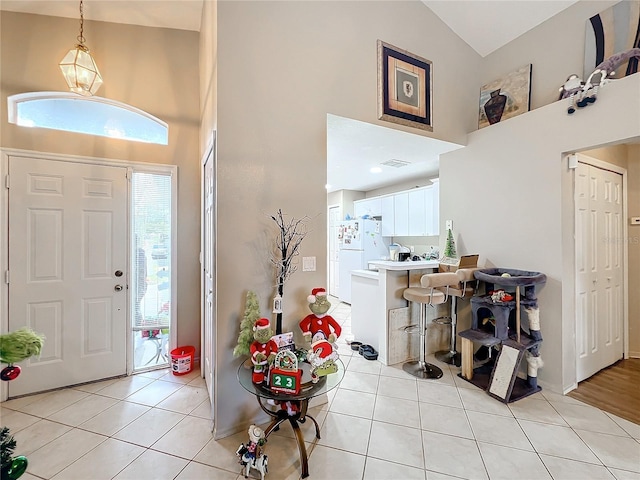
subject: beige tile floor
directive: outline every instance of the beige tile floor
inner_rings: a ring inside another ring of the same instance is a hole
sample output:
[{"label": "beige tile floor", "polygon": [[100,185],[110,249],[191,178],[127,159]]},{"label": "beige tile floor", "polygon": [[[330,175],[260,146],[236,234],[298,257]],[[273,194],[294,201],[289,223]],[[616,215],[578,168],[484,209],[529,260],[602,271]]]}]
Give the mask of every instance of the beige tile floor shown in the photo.
[{"label": "beige tile floor", "polygon": [[[457,376],[459,369],[443,365],[444,377],[438,380],[417,380],[397,368],[366,360],[351,350],[343,341],[350,331],[350,307],[335,300],[332,315],[344,326],[339,349],[347,371],[341,385],[330,394],[327,402],[309,411],[321,425],[321,440],[315,440],[312,421],[302,425],[309,453],[310,479],[397,479],[443,480],[448,479],[597,479],[640,480],[640,426],[570,398],[545,391],[506,406]],[[30,468],[21,480],[37,479],[179,479],[243,479],[234,452],[247,439],[245,431],[218,441],[212,440],[209,404],[203,380],[196,371],[178,378],[165,369],[123,379],[106,381],[13,400],[0,404],[1,424],[9,426],[17,442],[16,454],[27,454]],[[296,479],[300,477],[298,452],[290,426],[285,424],[270,437],[265,448],[270,460],[267,479]]]}]

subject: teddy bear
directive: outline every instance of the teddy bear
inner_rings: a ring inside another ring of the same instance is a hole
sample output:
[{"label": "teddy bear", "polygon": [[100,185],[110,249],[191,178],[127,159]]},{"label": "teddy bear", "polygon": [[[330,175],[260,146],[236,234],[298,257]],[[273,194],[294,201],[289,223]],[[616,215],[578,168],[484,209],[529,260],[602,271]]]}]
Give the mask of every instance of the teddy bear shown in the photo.
[{"label": "teddy bear", "polygon": [[307,299],[312,314],[308,315],[298,324],[303,333],[305,341],[312,343],[322,340],[328,341],[330,343],[334,343],[341,334],[341,327],[336,320],[327,313],[331,306],[327,298],[327,294],[325,288],[314,288],[311,292]]},{"label": "teddy bear", "polygon": [[254,334],[254,340],[250,347],[251,360],[253,364],[253,372],[252,379],[253,383],[260,384],[265,381],[267,372],[270,364],[272,364],[278,349],[277,343],[272,339],[273,331],[267,318],[259,318],[255,323],[253,328]]}]

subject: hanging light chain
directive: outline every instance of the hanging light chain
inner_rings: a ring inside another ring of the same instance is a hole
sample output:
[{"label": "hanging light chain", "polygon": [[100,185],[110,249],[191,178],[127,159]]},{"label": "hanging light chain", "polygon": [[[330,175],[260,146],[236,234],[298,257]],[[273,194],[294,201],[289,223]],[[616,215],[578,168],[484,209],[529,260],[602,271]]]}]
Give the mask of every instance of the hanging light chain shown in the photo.
[{"label": "hanging light chain", "polygon": [[83,0],[80,0],[80,32],[78,37],[77,38],[78,41],[81,46],[84,46],[85,39],[83,35]]}]

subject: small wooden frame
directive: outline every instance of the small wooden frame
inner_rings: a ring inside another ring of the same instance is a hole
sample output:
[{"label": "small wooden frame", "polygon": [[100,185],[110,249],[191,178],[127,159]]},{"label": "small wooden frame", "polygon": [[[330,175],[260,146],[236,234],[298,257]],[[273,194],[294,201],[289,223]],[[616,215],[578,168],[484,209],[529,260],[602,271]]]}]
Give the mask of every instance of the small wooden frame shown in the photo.
[{"label": "small wooden frame", "polygon": [[521,361],[526,349],[522,344],[511,340],[506,340],[502,342],[502,347],[491,375],[487,389],[487,393],[491,396],[506,403],[509,403]]}]

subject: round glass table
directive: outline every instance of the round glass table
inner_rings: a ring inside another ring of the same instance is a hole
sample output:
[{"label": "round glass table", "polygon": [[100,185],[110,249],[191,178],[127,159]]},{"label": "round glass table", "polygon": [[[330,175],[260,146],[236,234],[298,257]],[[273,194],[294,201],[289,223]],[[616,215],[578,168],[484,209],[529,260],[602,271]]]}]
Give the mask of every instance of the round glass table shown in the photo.
[{"label": "round glass table", "polygon": [[[324,394],[338,386],[344,376],[344,365],[341,360],[337,358],[338,371],[329,375],[320,377],[316,384],[311,381],[310,365],[304,361],[299,364],[303,372],[301,388],[299,394],[288,394],[272,392],[266,384],[257,385],[252,382],[252,365],[244,362],[239,366],[237,375],[239,382],[245,390],[255,395],[262,410],[272,418],[272,422],[265,430],[265,438],[284,422],[288,421],[294,431],[299,452],[301,465],[301,477],[305,478],[309,475],[308,466],[308,458],[303,436],[299,424],[309,419],[315,424],[316,438],[320,439],[319,425],[313,417],[307,414],[308,403],[311,398]],[[272,410],[266,407],[264,402],[270,400],[280,406],[280,410]]]}]

